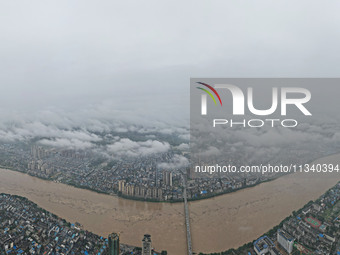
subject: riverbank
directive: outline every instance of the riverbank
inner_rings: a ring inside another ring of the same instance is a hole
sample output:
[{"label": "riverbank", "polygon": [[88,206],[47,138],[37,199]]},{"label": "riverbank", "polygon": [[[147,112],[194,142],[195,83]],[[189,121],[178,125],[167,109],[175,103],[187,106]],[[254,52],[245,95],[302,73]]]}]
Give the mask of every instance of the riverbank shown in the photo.
[{"label": "riverbank", "polygon": [[[128,200],[114,196],[98,193],[83,189],[79,189],[68,185],[44,180],[19,172],[0,169],[0,192],[26,197],[41,207],[70,222],[80,222],[84,227],[84,229],[102,236],[106,236],[113,232],[119,233],[121,237],[121,242],[135,246],[141,246],[141,240],[145,233],[151,234],[152,238],[153,246],[156,250],[168,250],[170,254],[185,254],[185,245],[180,245],[185,238],[183,217],[184,212],[182,204],[156,203],[151,203]],[[170,243],[168,240],[174,240]]]},{"label": "riverbank", "polygon": [[[214,198],[210,200],[204,200],[190,203],[190,209],[194,252],[211,253],[223,251],[233,248],[237,248],[255,239],[265,233],[278,224],[295,210],[297,210],[311,200],[315,200],[336,184],[340,179],[340,173],[336,172],[330,173],[296,173],[284,176],[273,181],[261,184],[252,188]],[[340,164],[340,155],[333,155],[316,161],[313,163],[325,163]]]},{"label": "riverbank", "polygon": [[[141,237],[146,233],[151,234],[153,245],[156,250],[167,250],[169,255],[186,254],[186,237],[185,232],[184,209],[182,203],[152,203],[123,199],[116,196],[101,194],[82,189],[78,189],[65,184],[46,181],[19,172],[4,170],[0,170],[0,192],[23,196],[34,202],[43,208],[71,222],[80,222],[85,229],[100,235],[105,236],[112,232],[119,232],[123,243],[137,246],[141,246]],[[317,175],[313,174],[292,174],[256,186],[213,198],[189,202],[192,240],[194,252],[211,253],[238,247],[256,238],[278,224],[295,210],[300,208],[309,201],[317,198],[340,180],[338,173]]]},{"label": "riverbank", "polygon": [[[72,182],[68,183],[62,182],[57,182],[77,188],[87,190],[101,194],[104,194],[113,196],[117,196],[124,199],[136,201],[155,203],[183,203],[183,199],[169,200],[160,200],[149,198],[144,198],[125,195],[118,193],[113,193],[115,192],[110,193],[91,188],[90,187],[82,186]],[[226,190],[221,192],[215,193],[211,193],[195,198],[188,198],[188,202],[194,201],[198,201],[212,198],[239,191],[240,190],[251,188],[260,184],[276,180],[278,178],[283,177],[281,176],[262,181],[257,183],[253,185],[250,185],[230,190]],[[29,175],[29,176],[37,178],[48,181],[55,182],[55,180],[54,179],[39,177],[41,176],[36,176],[24,171],[21,171],[10,167],[2,166],[0,164],[0,169],[4,169],[18,172]]]}]

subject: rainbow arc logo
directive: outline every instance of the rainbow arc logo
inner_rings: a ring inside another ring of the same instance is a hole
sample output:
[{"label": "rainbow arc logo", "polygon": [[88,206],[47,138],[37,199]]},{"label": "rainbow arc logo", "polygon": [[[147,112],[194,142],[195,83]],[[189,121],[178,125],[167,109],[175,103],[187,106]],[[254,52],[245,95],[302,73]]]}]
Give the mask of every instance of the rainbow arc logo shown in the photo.
[{"label": "rainbow arc logo", "polygon": [[[206,87],[210,89],[217,97],[222,107],[222,102],[220,97],[216,90],[211,86],[205,83],[199,82],[197,82],[197,83]],[[213,95],[210,91],[204,88],[198,87],[196,88],[199,89],[207,93],[213,100],[215,104],[216,106],[217,104],[217,103],[214,96]]]}]

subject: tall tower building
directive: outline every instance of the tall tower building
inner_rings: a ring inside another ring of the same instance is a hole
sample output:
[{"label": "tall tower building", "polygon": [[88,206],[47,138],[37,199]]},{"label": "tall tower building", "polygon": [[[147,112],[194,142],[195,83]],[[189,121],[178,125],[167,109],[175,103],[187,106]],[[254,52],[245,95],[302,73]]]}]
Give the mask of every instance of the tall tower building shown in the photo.
[{"label": "tall tower building", "polygon": [[119,191],[122,192],[124,191],[125,187],[125,182],[126,184],[125,180],[120,180],[118,183],[119,187]]},{"label": "tall tower building", "polygon": [[158,196],[157,189],[156,187],[153,187],[152,193],[152,197],[155,198],[159,197]]},{"label": "tall tower building", "polygon": [[168,186],[171,186],[172,188],[172,181],[173,177],[172,176],[172,172],[169,172],[168,177]]},{"label": "tall tower building", "polygon": [[280,245],[280,246],[284,248],[288,254],[291,254],[293,251],[293,247],[295,239],[283,230],[279,229],[277,232],[277,240]]},{"label": "tall tower building", "polygon": [[158,186],[158,171],[155,167],[154,169],[155,173],[155,184],[157,188]]},{"label": "tall tower building", "polygon": [[152,255],[151,239],[151,235],[147,234],[145,234],[143,239],[142,242],[142,255]]},{"label": "tall tower building", "polygon": [[163,181],[163,185],[166,185],[166,179],[167,171],[164,170],[162,173]]},{"label": "tall tower building", "polygon": [[109,251],[109,255],[119,255],[120,251],[119,244],[119,235],[115,233],[113,233],[109,235],[108,240]]},{"label": "tall tower building", "polygon": [[163,193],[161,188],[158,188],[157,191],[157,195],[158,199],[162,200],[163,196]]},{"label": "tall tower building", "polygon": [[163,181],[164,185],[168,186],[172,186],[172,172],[168,171],[163,171]]},{"label": "tall tower building", "polygon": [[37,159],[38,158],[37,153],[38,150],[36,145],[32,145],[34,146],[31,146],[31,156],[35,159]]}]

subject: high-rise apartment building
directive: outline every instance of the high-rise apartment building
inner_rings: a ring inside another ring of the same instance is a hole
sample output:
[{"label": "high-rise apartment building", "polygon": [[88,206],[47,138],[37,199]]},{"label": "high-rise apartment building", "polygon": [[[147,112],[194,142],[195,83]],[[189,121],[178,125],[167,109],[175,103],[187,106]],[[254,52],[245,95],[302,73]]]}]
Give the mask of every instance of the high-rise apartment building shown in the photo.
[{"label": "high-rise apartment building", "polygon": [[152,255],[151,237],[149,234],[145,234],[143,239],[142,242],[142,255]]},{"label": "high-rise apartment building", "polygon": [[163,171],[163,184],[167,186],[172,186],[172,172],[170,171]]},{"label": "high-rise apartment building", "polygon": [[120,251],[119,244],[119,235],[115,233],[113,233],[109,235],[108,240],[109,251],[109,255],[119,255]]}]

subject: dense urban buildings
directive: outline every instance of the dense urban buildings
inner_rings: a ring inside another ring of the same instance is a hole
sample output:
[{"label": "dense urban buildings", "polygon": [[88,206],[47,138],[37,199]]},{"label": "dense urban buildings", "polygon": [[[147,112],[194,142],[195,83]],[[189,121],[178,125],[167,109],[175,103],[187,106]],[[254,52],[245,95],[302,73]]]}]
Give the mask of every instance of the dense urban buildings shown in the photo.
[{"label": "dense urban buildings", "polygon": [[260,237],[252,243],[249,243],[236,250],[234,249],[219,253],[212,253],[215,255],[232,255],[236,254],[245,255],[285,255],[289,254],[326,255],[336,255],[340,254],[340,182],[315,201],[311,201],[298,211],[294,211],[292,215],[288,217],[277,226],[270,230],[265,235]]},{"label": "dense urban buildings", "polygon": [[[111,194],[117,194],[121,196],[136,199],[159,201],[183,201],[185,191],[189,199],[203,198],[215,194],[227,192],[254,185],[274,176],[233,176],[223,179],[196,179],[183,181],[183,173],[182,169],[163,170],[155,166],[155,161],[162,157],[167,157],[171,154],[163,154],[155,155],[156,159],[151,157],[135,159],[124,162],[111,162],[99,157],[95,154],[85,151],[68,150],[27,144],[1,144],[2,152],[0,160],[2,166],[19,170],[38,177]],[[317,200],[310,203],[280,224],[275,231],[262,236],[247,249],[245,255],[249,252],[253,254],[293,254],[297,251],[313,252],[315,254],[333,254],[340,251],[340,247],[338,239],[340,223],[339,184]],[[80,249],[80,244],[94,238],[91,243],[85,246],[89,255],[93,251],[114,254],[126,252],[147,253],[152,252],[151,237],[147,235],[143,238],[141,250],[120,244],[119,236],[112,235],[111,237],[99,239],[93,234],[81,230],[81,226],[75,223],[65,226],[53,223],[51,230],[55,232],[70,231],[76,235],[65,241],[66,232],[62,237],[54,238],[50,246],[44,246],[40,238],[29,236],[34,242],[21,243],[19,238],[13,241],[13,232],[6,238],[2,236],[1,244],[8,253],[15,252],[19,245],[26,249],[37,252],[37,249],[55,249],[59,250]],[[25,230],[25,234],[35,233],[34,224],[32,233],[32,227],[17,221],[13,224],[21,223]],[[2,234],[8,235],[11,228],[7,229],[13,222],[13,220],[2,222],[5,230]],[[7,215],[14,209],[22,210],[16,203],[12,208],[4,207]],[[46,233],[38,228],[38,233]],[[41,216],[43,222],[47,221],[44,217]],[[72,242],[72,247],[65,245]],[[50,220],[58,221],[51,216]]]},{"label": "dense urban buildings", "polygon": [[[43,209],[25,198],[17,196],[5,194],[0,194],[0,255],[35,254],[67,254],[76,255],[80,254],[89,255],[125,255],[129,254],[142,255],[142,248],[126,245],[120,243],[119,235],[115,233],[110,234],[107,238],[97,235],[83,229],[79,223],[70,223]],[[150,235],[144,235],[150,240],[147,244],[148,251],[153,255],[159,253],[154,251],[151,246],[151,238]],[[146,244],[143,239],[142,246]],[[162,254],[166,254],[165,250]]]},{"label": "dense urban buildings", "polygon": [[[183,167],[168,169],[163,169],[160,162],[167,162],[180,153],[182,157],[186,155],[185,153],[173,150],[163,153],[157,153],[143,157],[137,157],[127,158],[120,160],[104,157],[100,153],[96,153],[90,150],[82,150],[66,149],[41,145],[34,142],[20,143],[22,142],[16,142],[12,143],[4,143],[0,144],[0,167],[7,168],[23,172],[37,177],[109,194],[117,194],[125,198],[150,201],[183,201],[183,190],[182,175],[187,173],[187,169]],[[256,173],[248,174],[231,174],[227,177],[219,178],[207,178],[189,179],[187,183],[187,196],[188,200],[207,198],[215,195],[227,193],[239,189],[255,185],[261,182],[275,178],[279,174],[271,173],[264,174]]]},{"label": "dense urban buildings", "polygon": [[81,230],[80,224],[76,223],[72,224],[36,206],[36,205],[24,198],[4,194],[0,194],[0,250],[0,254],[50,254],[54,253],[65,254],[105,254],[107,243],[107,239],[96,235],[86,231]]}]

